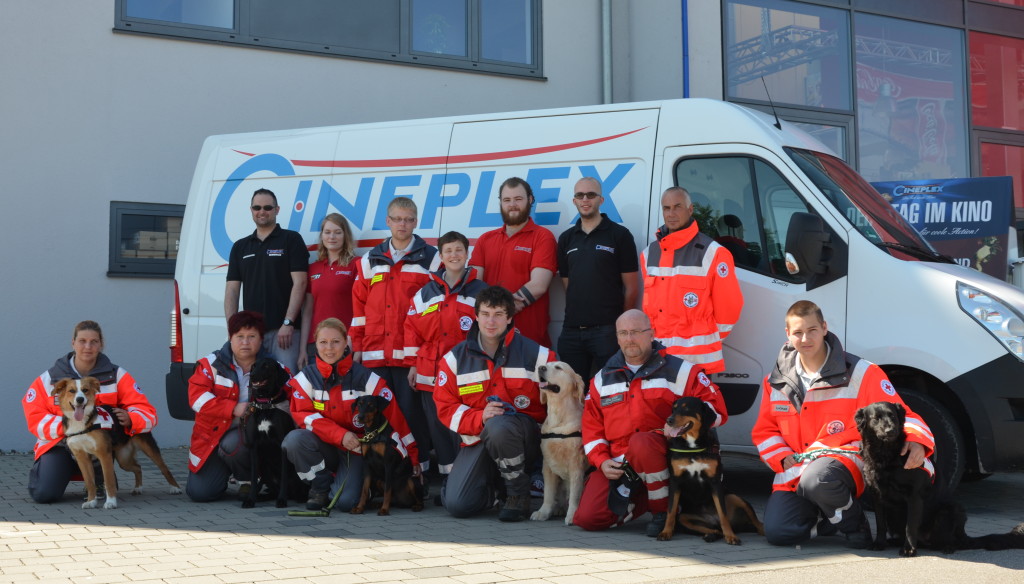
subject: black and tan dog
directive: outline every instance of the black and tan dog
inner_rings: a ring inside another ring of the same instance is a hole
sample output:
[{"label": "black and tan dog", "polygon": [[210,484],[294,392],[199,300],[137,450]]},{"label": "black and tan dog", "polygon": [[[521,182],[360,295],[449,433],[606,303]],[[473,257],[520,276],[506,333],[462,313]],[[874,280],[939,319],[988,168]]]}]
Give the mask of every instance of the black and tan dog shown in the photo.
[{"label": "black and tan dog", "polygon": [[242,421],[244,443],[249,450],[251,465],[254,475],[252,484],[248,494],[242,501],[242,508],[251,508],[255,506],[256,498],[262,487],[266,485],[270,494],[276,496],[276,507],[285,507],[289,498],[303,501],[308,493],[308,488],[298,477],[292,464],[282,452],[281,445],[286,435],[296,427],[288,410],[289,392],[287,385],[289,377],[286,371],[274,358],[262,357],[254,363],[249,380],[249,404]]},{"label": "black and tan dog", "polygon": [[159,448],[151,433],[143,432],[129,437],[110,408],[96,405],[96,397],[100,389],[100,382],[91,376],[76,380],[65,378],[55,384],[53,394],[62,412],[65,443],[77,462],[86,486],[87,496],[82,508],[94,508],[98,506],[96,480],[92,457],[99,461],[103,475],[106,499],[102,507],[109,509],[117,508],[117,484],[113,462],[115,457],[122,469],[132,472],[136,478],[132,494],[141,493],[142,479],[141,468],[135,458],[136,450],[141,450],[156,464],[171,487],[170,493],[179,494],[181,490],[163,459]]},{"label": "black and tan dog", "polygon": [[414,477],[410,459],[398,451],[392,435],[392,427],[383,413],[389,401],[382,396],[365,395],[356,399],[352,406],[356,422],[366,429],[364,437],[360,439],[363,458],[364,476],[360,500],[351,510],[351,514],[362,514],[373,495],[379,493],[384,495],[378,515],[389,515],[392,503],[398,506],[409,507],[415,512],[423,510],[422,488]]},{"label": "black and tan dog", "polygon": [[723,537],[730,545],[739,545],[741,541],[736,532],[755,532],[763,536],[764,529],[750,504],[740,497],[725,490],[722,480],[722,462],[712,438],[711,429],[717,416],[710,406],[698,398],[684,397],[674,401],[672,413],[667,420],[665,431],[668,447],[670,505],[664,528],[658,536],[658,540],[668,540],[672,538],[677,520],[687,530],[703,535],[704,540],[710,542]]},{"label": "black and tan dog", "polygon": [[[871,549],[883,550],[888,542],[901,546],[899,554],[904,557],[914,557],[919,547],[950,553],[964,549],[1024,549],[1024,523],[1018,525],[1008,533],[971,537],[964,532],[967,516],[963,506],[952,500],[943,500],[933,494],[931,475],[924,468],[904,469],[907,455],[901,455],[906,439],[904,428],[906,412],[901,403],[877,402],[862,408],[855,413],[855,421],[862,440],[863,474],[868,491],[873,498],[876,521],[876,535]],[[889,534],[896,535],[891,541],[887,539]]]}]

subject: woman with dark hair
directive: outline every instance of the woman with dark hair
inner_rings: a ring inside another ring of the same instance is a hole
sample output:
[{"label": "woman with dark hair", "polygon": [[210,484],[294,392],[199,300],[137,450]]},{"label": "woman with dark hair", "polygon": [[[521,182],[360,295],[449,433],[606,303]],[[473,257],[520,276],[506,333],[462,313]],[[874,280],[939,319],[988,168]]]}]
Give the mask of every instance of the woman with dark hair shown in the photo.
[{"label": "woman with dark hair", "polygon": [[262,314],[252,311],[239,311],[228,319],[229,339],[221,348],[199,360],[189,382],[189,402],[196,415],[189,450],[189,474],[185,490],[192,501],[203,502],[218,500],[225,493],[229,479],[232,475],[240,482],[239,497],[246,497],[252,478],[252,472],[249,453],[242,440],[240,421],[248,406],[249,375],[256,360],[265,355],[261,347],[266,328]]},{"label": "woman with dark hair", "polygon": [[309,265],[306,298],[302,308],[300,338],[305,342],[298,359],[299,371],[312,360],[315,350],[314,345],[315,339],[314,326],[327,318],[337,318],[348,327],[352,319],[352,288],[357,274],[359,258],[355,253],[355,243],[351,229],[345,218],[338,213],[330,213],[322,220],[317,252],[317,260]]},{"label": "woman with dark hair", "polygon": [[319,510],[327,506],[333,492],[342,489],[334,508],[347,512],[359,502],[363,481],[362,438],[375,429],[357,425],[352,406],[359,397],[369,395],[380,396],[388,402],[383,412],[391,427],[392,447],[410,460],[415,475],[419,475],[419,456],[416,443],[391,391],[380,376],[354,361],[348,347],[347,327],[337,319],[329,318],[318,324],[315,335],[317,352],[313,360],[289,382],[291,414],[298,427],[286,436],[282,444],[282,450],[294,466],[300,479],[311,484],[307,509]]},{"label": "woman with dark hair", "polygon": [[33,382],[22,401],[29,430],[37,439],[34,449],[35,461],[29,474],[29,492],[34,501],[41,503],[55,502],[62,498],[69,482],[79,473],[77,464],[63,443],[64,435],[61,411],[51,396],[54,384],[64,378],[77,379],[94,376],[100,383],[101,389],[96,399],[97,405],[112,406],[114,414],[129,436],[150,431],[157,425],[157,413],[133,378],[127,371],[112,363],[102,351],[104,346],[102,331],[97,322],[86,320],[77,324],[73,330],[72,352],[57,359],[54,365]]}]

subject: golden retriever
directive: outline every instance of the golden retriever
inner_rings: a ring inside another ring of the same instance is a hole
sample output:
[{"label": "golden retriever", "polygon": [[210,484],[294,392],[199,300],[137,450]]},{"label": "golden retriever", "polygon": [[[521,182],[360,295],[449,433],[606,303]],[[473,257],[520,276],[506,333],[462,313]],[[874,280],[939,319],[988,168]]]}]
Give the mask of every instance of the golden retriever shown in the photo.
[{"label": "golden retriever", "polygon": [[102,469],[106,498],[103,507],[110,510],[117,507],[117,485],[113,462],[115,456],[120,467],[135,474],[134,494],[141,492],[142,480],[141,468],[135,459],[136,449],[141,450],[156,464],[171,487],[170,492],[175,495],[182,491],[169,470],[151,433],[140,433],[130,437],[124,432],[115,415],[104,406],[96,407],[96,396],[100,390],[99,381],[91,376],[76,380],[65,378],[55,384],[53,394],[63,414],[63,425],[67,446],[77,463],[86,486],[87,496],[82,508],[97,508],[95,473],[91,457],[97,457]]},{"label": "golden retriever", "polygon": [[581,422],[583,411],[584,384],[580,375],[576,374],[570,366],[563,362],[553,362],[538,368],[538,374],[541,381],[540,400],[547,406],[547,416],[541,428],[541,448],[543,456],[544,493],[542,507],[531,515],[531,520],[546,520],[565,509],[565,525],[571,525],[581,497],[587,463],[582,446]]}]

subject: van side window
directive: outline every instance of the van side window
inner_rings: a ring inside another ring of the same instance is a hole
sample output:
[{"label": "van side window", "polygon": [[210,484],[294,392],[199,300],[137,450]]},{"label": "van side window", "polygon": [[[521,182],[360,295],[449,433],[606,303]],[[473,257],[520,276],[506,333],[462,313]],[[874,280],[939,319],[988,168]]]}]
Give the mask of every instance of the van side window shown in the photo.
[{"label": "van side window", "polygon": [[812,212],[806,203],[774,168],[759,159],[745,156],[687,158],[678,162],[675,170],[676,184],[689,190],[694,207],[694,216],[702,231],[731,252],[737,266],[785,280],[795,281],[784,268],[784,248],[790,217],[797,212]]}]

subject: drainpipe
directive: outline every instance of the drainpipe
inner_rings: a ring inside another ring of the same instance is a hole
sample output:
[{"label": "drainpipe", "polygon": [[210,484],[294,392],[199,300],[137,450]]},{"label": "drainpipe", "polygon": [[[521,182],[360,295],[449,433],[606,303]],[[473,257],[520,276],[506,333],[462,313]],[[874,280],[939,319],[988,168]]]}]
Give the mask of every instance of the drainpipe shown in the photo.
[{"label": "drainpipe", "polygon": [[690,59],[688,44],[688,0],[681,0],[682,26],[682,45],[681,49],[682,53],[682,89],[683,93],[682,97],[686,98],[690,97],[689,76],[689,57]]},{"label": "drainpipe", "polygon": [[611,60],[612,56],[611,37],[611,0],[602,0],[601,8],[602,42],[602,103],[607,104],[612,103],[612,64]]}]

